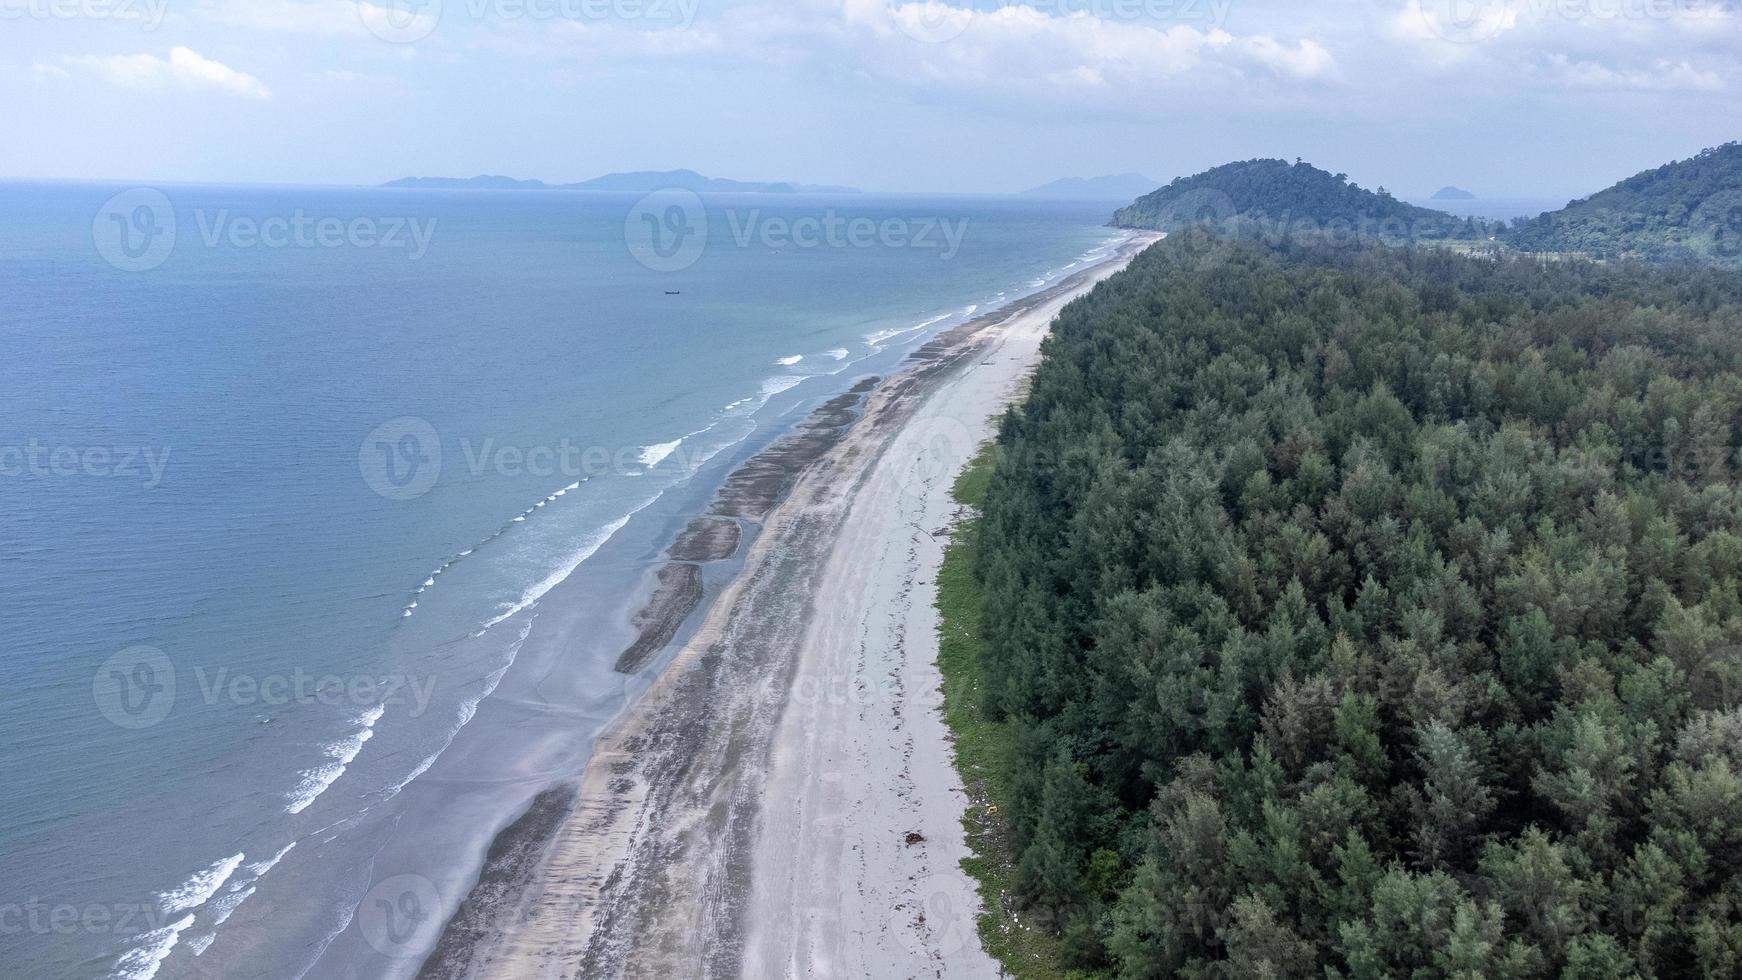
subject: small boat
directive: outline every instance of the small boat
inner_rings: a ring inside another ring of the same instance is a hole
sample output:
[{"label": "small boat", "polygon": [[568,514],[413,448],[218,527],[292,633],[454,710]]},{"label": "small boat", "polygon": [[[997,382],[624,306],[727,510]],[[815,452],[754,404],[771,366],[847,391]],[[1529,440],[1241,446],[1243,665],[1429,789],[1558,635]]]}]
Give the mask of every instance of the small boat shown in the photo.
[{"label": "small boat", "polygon": [[670,296],[681,295],[681,291],[675,291],[667,290],[664,294]]}]

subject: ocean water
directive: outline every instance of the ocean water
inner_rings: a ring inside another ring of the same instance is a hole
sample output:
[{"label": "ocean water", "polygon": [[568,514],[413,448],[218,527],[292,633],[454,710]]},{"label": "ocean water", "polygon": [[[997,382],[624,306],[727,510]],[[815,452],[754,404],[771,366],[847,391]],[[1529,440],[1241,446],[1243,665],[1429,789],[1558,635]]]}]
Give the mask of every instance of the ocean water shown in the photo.
[{"label": "ocean water", "polygon": [[827,398],[967,316],[1045,286],[1111,241],[1102,204],[1005,198],[626,195],[253,187],[0,184],[0,638],[0,977],[374,977],[412,973],[431,932],[401,930],[399,918],[440,922],[476,871],[490,837],[537,789],[579,772],[594,735],[649,679],[612,674],[634,596],[673,530],[704,505],[728,470]]},{"label": "ocean water", "polygon": [[1573,197],[1539,197],[1525,198],[1477,198],[1465,200],[1437,200],[1430,198],[1412,198],[1410,202],[1426,208],[1443,211],[1462,217],[1470,217],[1514,222],[1566,207]]}]

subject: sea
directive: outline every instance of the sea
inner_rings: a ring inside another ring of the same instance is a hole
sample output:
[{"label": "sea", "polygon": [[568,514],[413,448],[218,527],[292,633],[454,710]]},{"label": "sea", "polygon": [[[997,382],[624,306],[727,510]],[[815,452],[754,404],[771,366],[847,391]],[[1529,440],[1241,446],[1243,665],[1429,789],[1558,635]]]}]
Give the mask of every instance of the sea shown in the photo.
[{"label": "sea", "polygon": [[645,688],[670,655],[627,677],[611,670],[659,553],[737,464],[862,377],[886,373],[933,334],[1046,286],[1110,250],[1112,202],[964,196],[545,192],[18,182],[0,184],[0,894],[0,977],[260,978],[409,976],[478,872],[492,837],[542,788],[579,776],[598,732]]},{"label": "sea", "polygon": [[1547,196],[1523,197],[1474,197],[1466,199],[1437,199],[1429,197],[1410,198],[1409,202],[1425,208],[1443,211],[1465,218],[1474,218],[1513,223],[1534,218],[1544,213],[1559,210],[1567,206],[1574,195],[1553,197]]}]

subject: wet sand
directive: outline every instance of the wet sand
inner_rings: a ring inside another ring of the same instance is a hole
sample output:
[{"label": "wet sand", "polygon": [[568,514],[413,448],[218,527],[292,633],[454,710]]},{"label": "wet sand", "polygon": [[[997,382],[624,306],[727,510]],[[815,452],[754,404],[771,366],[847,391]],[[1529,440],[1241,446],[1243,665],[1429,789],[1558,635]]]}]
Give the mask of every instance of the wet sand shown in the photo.
[{"label": "wet sand", "polygon": [[[650,690],[601,737],[573,801],[553,823],[550,804],[503,831],[479,885],[447,927],[425,970],[428,977],[587,978],[603,977],[992,976],[997,972],[973,934],[975,898],[955,865],[966,853],[959,821],[964,805],[938,709],[933,584],[942,549],[932,532],[950,523],[949,487],[1035,361],[1047,327],[1062,305],[1129,261],[1136,239],[1114,259],[938,337],[887,380],[866,379],[734,472],[711,507],[672,544],[664,573],[736,553],[740,520],[761,526],[742,568]],[[677,571],[649,599],[626,670],[654,655],[701,598]]]}]

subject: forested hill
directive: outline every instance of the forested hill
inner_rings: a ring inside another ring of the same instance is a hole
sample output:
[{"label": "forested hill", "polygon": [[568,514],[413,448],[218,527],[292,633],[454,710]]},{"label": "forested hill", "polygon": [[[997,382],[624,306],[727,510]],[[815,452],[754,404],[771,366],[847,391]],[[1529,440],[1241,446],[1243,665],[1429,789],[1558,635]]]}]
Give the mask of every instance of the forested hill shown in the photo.
[{"label": "forested hill", "polygon": [[1384,228],[1390,237],[1477,237],[1472,224],[1449,214],[1405,203],[1384,192],[1369,191],[1349,182],[1345,174],[1332,174],[1305,163],[1290,164],[1280,159],[1259,159],[1227,164],[1190,177],[1181,177],[1114,213],[1113,222],[1116,226],[1171,231],[1202,225],[1284,230]]},{"label": "forested hill", "polygon": [[1708,262],[1729,267],[1742,266],[1742,144],[1733,142],[1631,177],[1595,195],[1513,227],[1503,239],[1517,249],[1544,252],[1580,252],[1601,257],[1633,256],[1656,261]]},{"label": "forested hill", "polygon": [[1010,907],[1035,928],[1061,931],[1069,965],[1088,976],[1131,978],[1733,978],[1742,975],[1742,379],[1742,278],[1709,270],[1461,258],[1443,251],[1192,243],[1190,230],[1154,247],[1059,317],[1026,404],[1005,417],[978,540],[989,701],[1012,730],[1006,829],[1016,858]]}]

